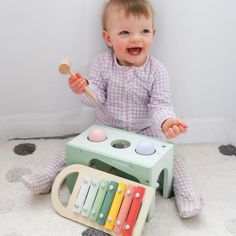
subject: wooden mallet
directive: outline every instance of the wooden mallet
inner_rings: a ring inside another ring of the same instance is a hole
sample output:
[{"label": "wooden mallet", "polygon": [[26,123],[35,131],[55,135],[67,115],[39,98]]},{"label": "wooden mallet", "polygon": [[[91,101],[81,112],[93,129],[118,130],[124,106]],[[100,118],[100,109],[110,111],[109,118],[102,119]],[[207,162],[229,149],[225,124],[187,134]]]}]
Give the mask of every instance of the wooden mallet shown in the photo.
[{"label": "wooden mallet", "polygon": [[[68,75],[72,76],[76,73],[72,72],[71,65],[70,61],[67,59],[63,59],[60,63],[58,69],[61,74],[70,74]],[[86,86],[85,88],[85,92],[87,96],[89,96],[92,100],[96,101],[96,97],[94,93],[90,90],[89,86]]]}]

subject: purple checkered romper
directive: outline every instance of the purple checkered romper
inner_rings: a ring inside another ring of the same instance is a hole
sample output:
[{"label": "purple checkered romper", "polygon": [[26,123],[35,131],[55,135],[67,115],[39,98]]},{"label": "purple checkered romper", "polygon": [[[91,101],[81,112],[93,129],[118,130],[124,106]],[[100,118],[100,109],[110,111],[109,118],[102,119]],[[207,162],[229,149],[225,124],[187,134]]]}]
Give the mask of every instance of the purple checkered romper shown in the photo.
[{"label": "purple checkered romper", "polygon": [[120,66],[113,52],[110,50],[98,55],[93,61],[88,78],[90,88],[97,95],[97,103],[94,102],[84,94],[79,96],[83,104],[97,108],[96,109],[96,123],[105,125],[159,138],[165,141],[165,137],[161,129],[162,122],[168,118],[175,116],[175,113],[171,102],[168,78],[168,74],[164,66],[156,59],[149,55],[143,65],[139,67]]}]

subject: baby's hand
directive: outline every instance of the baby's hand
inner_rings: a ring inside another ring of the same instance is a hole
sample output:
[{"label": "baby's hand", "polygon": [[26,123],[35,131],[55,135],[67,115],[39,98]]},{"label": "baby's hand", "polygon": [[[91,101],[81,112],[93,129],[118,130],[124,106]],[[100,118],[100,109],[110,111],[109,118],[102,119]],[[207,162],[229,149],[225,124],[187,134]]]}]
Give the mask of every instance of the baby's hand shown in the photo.
[{"label": "baby's hand", "polygon": [[85,88],[88,84],[88,82],[83,76],[78,73],[76,73],[76,74],[72,76],[68,79],[69,85],[69,86],[74,93],[79,94],[83,93],[85,89]]},{"label": "baby's hand", "polygon": [[164,121],[162,125],[162,129],[165,135],[168,139],[174,138],[179,135],[179,134],[184,133],[187,131],[188,126],[185,122],[180,119],[175,117],[171,117]]}]

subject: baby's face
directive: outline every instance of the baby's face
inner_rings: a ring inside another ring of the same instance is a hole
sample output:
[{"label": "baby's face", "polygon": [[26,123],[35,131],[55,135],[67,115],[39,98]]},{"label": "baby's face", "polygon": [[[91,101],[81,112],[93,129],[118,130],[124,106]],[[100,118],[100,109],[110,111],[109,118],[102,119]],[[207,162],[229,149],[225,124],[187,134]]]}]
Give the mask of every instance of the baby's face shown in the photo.
[{"label": "baby's face", "polygon": [[152,43],[155,31],[153,28],[152,18],[148,19],[143,15],[137,17],[131,14],[128,17],[125,13],[123,9],[119,9],[109,14],[107,20],[107,31],[103,32],[104,37],[106,42],[109,47],[112,47],[118,60],[120,65],[131,66],[141,66],[143,65],[150,50]]}]

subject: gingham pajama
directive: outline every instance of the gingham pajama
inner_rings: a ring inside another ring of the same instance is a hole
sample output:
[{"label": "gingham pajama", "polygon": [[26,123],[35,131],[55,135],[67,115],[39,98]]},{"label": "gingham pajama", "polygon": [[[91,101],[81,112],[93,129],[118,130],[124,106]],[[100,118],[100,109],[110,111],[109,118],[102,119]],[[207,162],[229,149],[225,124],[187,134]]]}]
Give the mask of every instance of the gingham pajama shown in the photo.
[{"label": "gingham pajama", "polygon": [[[88,106],[96,107],[96,123],[106,125],[131,131],[149,136],[157,137],[162,140],[166,140],[161,128],[161,124],[167,119],[175,116],[174,110],[171,102],[169,85],[168,74],[164,66],[156,59],[149,54],[143,66],[139,67],[134,67],[120,66],[117,61],[113,51],[108,51],[98,55],[93,61],[88,78],[89,85],[92,91],[96,94],[97,100],[96,102],[93,101],[83,93],[79,97],[82,103]],[[181,160],[175,159],[174,168],[174,183],[173,188],[175,196],[177,208],[181,217],[186,218],[191,217],[199,213],[201,206],[201,199],[199,194],[194,191],[190,176]],[[41,180],[38,174],[25,176],[23,177],[23,181],[30,190],[35,193],[41,193],[50,191],[54,178],[65,164],[65,153],[61,153],[41,174]]]},{"label": "gingham pajama", "polygon": [[80,95],[80,99],[85,105],[95,107],[96,109],[96,122],[102,124],[131,131],[138,133],[142,133],[161,138],[163,134],[161,130],[161,125],[163,121],[170,117],[176,116],[171,102],[169,85],[168,74],[164,66],[156,59],[149,55],[144,64],[140,67],[136,67],[120,66],[117,61],[115,56],[111,51],[107,51],[100,54],[94,59],[88,78],[90,88],[97,96],[96,104],[84,94]]}]

